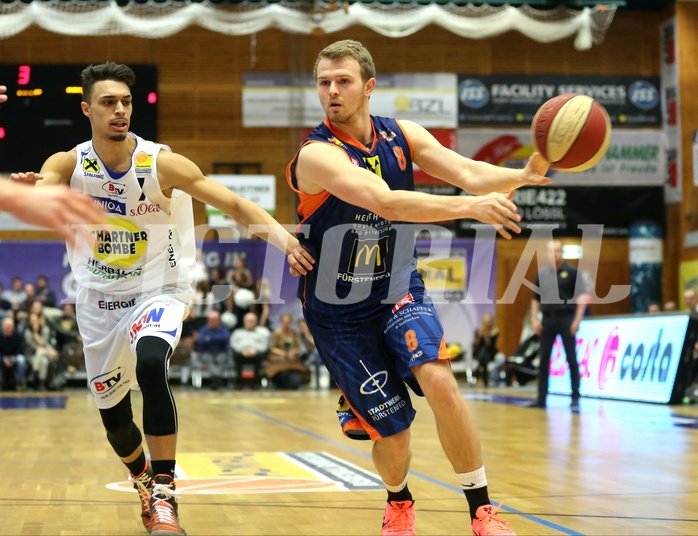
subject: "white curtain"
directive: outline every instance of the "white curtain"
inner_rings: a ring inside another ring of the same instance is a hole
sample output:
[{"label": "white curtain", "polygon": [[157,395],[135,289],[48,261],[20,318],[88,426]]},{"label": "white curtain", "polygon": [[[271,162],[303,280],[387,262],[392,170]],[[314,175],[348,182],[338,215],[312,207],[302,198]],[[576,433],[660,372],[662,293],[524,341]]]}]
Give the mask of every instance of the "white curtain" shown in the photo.
[{"label": "white curtain", "polygon": [[16,0],[10,3],[0,3],[0,39],[11,37],[34,25],[55,33],[69,35],[130,35],[154,39],[170,36],[191,25],[198,25],[211,31],[232,35],[252,34],[268,28],[275,28],[291,33],[333,33],[355,25],[364,25],[385,36],[398,38],[413,34],[429,24],[434,24],[460,36],[472,39],[484,39],[515,30],[534,40],[546,43],[573,37],[577,50],[585,50],[601,42],[614,17],[616,6],[600,6],[575,10],[562,7],[550,10],[539,10],[526,6],[465,6],[410,3],[326,3],[318,0],[313,4],[289,1],[280,3],[254,2],[226,5],[203,2],[150,2],[142,4],[130,2],[122,8],[115,1],[53,0],[26,3]]}]

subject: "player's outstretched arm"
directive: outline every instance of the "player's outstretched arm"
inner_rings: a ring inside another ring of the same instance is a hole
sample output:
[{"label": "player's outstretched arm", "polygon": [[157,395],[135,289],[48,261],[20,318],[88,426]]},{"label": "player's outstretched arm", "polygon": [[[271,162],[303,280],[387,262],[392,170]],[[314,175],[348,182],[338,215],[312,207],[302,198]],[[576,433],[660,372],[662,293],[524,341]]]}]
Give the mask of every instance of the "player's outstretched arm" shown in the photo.
[{"label": "player's outstretched arm", "polygon": [[9,176],[11,181],[31,186],[38,185],[42,186],[62,184],[69,184],[76,161],[76,149],[66,152],[62,152],[56,153],[48,158],[43,165],[40,172],[38,173],[32,171],[13,173]]},{"label": "player's outstretched arm", "polygon": [[545,176],[550,164],[538,153],[534,153],[529,159],[524,169],[514,169],[493,165],[485,162],[469,159],[443,146],[423,127],[411,121],[400,121],[401,125],[410,139],[414,151],[413,160],[425,172],[473,194],[484,195],[493,192],[503,193],[527,185],[545,185],[550,183],[551,179]]},{"label": "player's outstretched arm", "polygon": [[195,163],[179,154],[166,152],[160,152],[157,160],[159,181],[163,192],[174,187],[189,194],[194,198],[219,209],[248,230],[252,227],[252,231],[286,253],[294,275],[307,273],[312,268],[315,261],[307,250],[302,247],[296,237],[292,235],[264,210],[256,204],[237,195],[219,183],[205,176]]},{"label": "player's outstretched arm", "polygon": [[87,196],[73,191],[63,185],[55,185],[34,189],[24,184],[7,181],[0,181],[0,210],[7,211],[24,222],[53,230],[57,233],[71,245],[75,245],[75,233],[70,229],[72,225],[91,223],[104,223],[104,214],[100,207]]},{"label": "player's outstretched arm", "polygon": [[324,143],[311,143],[301,149],[296,168],[296,175],[301,191],[312,195],[327,191],[346,202],[366,209],[389,220],[419,223],[446,221],[463,218],[470,218],[493,225],[504,238],[512,238],[507,229],[515,233],[521,232],[518,223],[521,219],[513,202],[513,190],[505,194],[493,193],[482,196],[444,196],[404,190],[391,190],[385,181],[369,171],[353,165],[344,152],[332,144]]}]

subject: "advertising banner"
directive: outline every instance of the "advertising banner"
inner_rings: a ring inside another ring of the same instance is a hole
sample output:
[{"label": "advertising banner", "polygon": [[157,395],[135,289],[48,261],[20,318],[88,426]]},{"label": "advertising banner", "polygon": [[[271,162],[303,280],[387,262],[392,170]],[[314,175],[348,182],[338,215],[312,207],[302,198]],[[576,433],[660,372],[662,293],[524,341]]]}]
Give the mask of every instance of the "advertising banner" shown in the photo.
[{"label": "advertising banner", "polygon": [[[255,203],[268,212],[272,217],[275,213],[276,205],[276,177],[273,175],[237,175],[213,174],[208,176],[220,183],[241,197]],[[220,210],[210,205],[206,205],[206,212],[209,225],[226,225],[232,223],[231,219]]]},{"label": "advertising banner", "polygon": [[[577,336],[577,354],[581,378],[580,393],[584,396],[663,403],[674,402],[682,393],[673,393],[687,337],[690,316],[686,314],[662,315],[628,317],[591,318],[582,320]],[[559,336],[552,350],[549,383],[549,392],[559,394],[571,394],[569,371],[563,346]],[[680,379],[679,384],[683,384],[684,380]]]},{"label": "advertising banner", "polygon": [[658,127],[662,126],[658,77],[565,75],[482,75],[458,74],[458,125],[463,126],[513,126],[530,125],[537,110],[546,101],[560,94],[573,93],[587,95],[594,98],[605,107],[614,126],[637,127]]},{"label": "advertising banner", "polygon": [[[659,130],[634,130],[617,128],[613,130],[609,147],[605,156],[592,168],[583,172],[565,173],[551,168],[548,174],[553,180],[553,185],[590,186],[660,186],[664,185],[665,154],[663,137]],[[527,160],[533,152],[533,148],[530,129],[459,129],[457,146],[459,153],[469,158],[485,161],[496,165],[519,168],[525,166]]]},{"label": "advertising banner", "polygon": [[[466,298],[470,284],[478,290],[478,294],[495,297],[496,261],[494,247],[475,255],[475,239],[447,241],[416,241],[419,258],[419,269],[423,274],[429,293],[433,298],[445,329],[448,343],[456,343],[469,350],[481,316],[487,313],[493,314],[495,309],[494,298],[473,303]],[[268,285],[270,300],[270,317],[276,326],[281,313],[290,313],[297,319],[302,317],[301,302],[295,297],[299,279],[290,276],[285,254],[262,240],[240,240],[236,234],[222,231],[217,241],[208,240],[201,244],[201,261],[207,268],[220,267],[225,273],[231,268],[236,257],[243,257],[254,278],[258,281],[264,279]],[[58,241],[23,241],[19,242],[0,242],[0,284],[9,289],[14,276],[22,277],[24,283],[35,283],[38,275],[46,275],[59,305],[64,301],[75,302],[76,283],[70,271],[65,245]]]},{"label": "advertising banner", "polygon": [[[244,127],[315,127],[326,118],[317,93],[315,81],[311,75],[297,75],[281,72],[250,72],[243,75],[243,89],[242,102]],[[427,128],[456,128],[458,109],[456,90],[456,75],[451,73],[401,73],[387,74],[382,73],[377,76],[377,84],[371,98],[371,114],[412,120]]]},{"label": "advertising banner", "polygon": [[682,171],[681,136],[681,122],[678,67],[676,60],[678,56],[676,30],[676,18],[670,18],[661,25],[661,79],[662,91],[661,96],[662,122],[665,138],[667,160],[664,173],[665,185],[665,200],[667,204],[680,203],[682,198]]}]

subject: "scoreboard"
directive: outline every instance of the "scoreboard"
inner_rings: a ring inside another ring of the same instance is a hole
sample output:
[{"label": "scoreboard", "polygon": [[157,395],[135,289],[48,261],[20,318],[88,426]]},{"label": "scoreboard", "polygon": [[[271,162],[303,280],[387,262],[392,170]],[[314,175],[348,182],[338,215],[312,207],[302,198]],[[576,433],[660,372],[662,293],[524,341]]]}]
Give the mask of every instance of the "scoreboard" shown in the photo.
[{"label": "scoreboard", "polygon": [[[7,87],[8,101],[0,105],[0,174],[21,171],[39,171],[44,161],[55,152],[66,151],[91,138],[90,121],[81,111],[81,72],[88,64],[47,64],[0,64],[0,84]],[[133,112],[130,129],[145,139],[157,141],[158,96],[157,91],[158,71],[155,65],[129,65],[136,74],[136,83],[132,89],[133,101]]]}]

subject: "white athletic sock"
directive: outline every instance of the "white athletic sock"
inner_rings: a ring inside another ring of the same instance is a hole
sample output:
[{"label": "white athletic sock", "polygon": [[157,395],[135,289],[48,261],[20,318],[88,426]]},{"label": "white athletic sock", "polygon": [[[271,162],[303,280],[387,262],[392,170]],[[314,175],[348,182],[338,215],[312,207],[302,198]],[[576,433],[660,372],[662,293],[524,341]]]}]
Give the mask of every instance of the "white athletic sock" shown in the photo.
[{"label": "white athletic sock", "polygon": [[408,476],[407,474],[403,481],[399,485],[395,486],[391,486],[384,482],[384,486],[388,491],[393,493],[397,493],[401,491],[407,486],[408,478],[409,474]]},{"label": "white athletic sock", "polygon": [[474,471],[466,473],[456,473],[457,479],[463,490],[468,490],[486,487],[487,483],[484,465],[482,467]]}]

